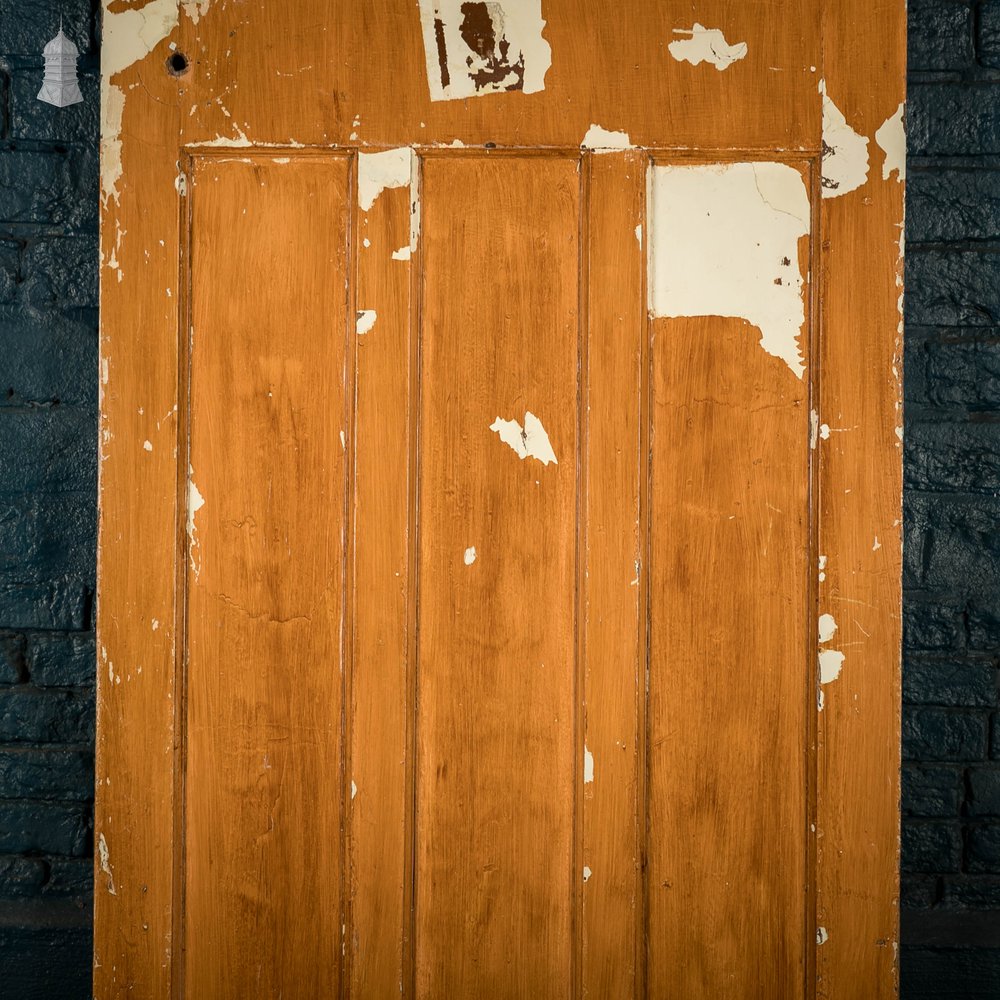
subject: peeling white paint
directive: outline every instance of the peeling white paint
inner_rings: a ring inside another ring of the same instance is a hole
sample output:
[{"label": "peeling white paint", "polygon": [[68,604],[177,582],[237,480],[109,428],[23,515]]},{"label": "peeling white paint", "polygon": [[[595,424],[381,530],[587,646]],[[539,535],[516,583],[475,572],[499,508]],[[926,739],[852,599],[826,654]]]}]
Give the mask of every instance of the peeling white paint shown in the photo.
[{"label": "peeling white paint", "polygon": [[583,784],[593,783],[594,779],[594,758],[592,753],[585,745],[584,750],[584,757]]},{"label": "peeling white paint", "polygon": [[823,945],[830,938],[824,926],[819,927],[817,927],[816,936],[816,941],[817,945]]},{"label": "peeling white paint", "polygon": [[393,260],[408,261],[411,257],[411,248],[409,245],[405,245],[396,250],[392,251],[391,256]]},{"label": "peeling white paint", "polygon": [[654,317],[715,316],[741,318],[759,328],[761,348],[784,361],[797,377],[802,378],[805,368],[799,343],[804,322],[803,277],[799,264],[799,240],[810,232],[810,207],[805,185],[799,171],[786,164],[765,162],[680,166],[651,166],[651,211],[649,239],[649,306]]},{"label": "peeling white paint", "polygon": [[528,410],[525,414],[523,427],[515,420],[505,420],[498,415],[489,429],[497,434],[522,460],[530,456],[539,460],[546,466],[550,463],[558,464],[548,436],[540,420]]},{"label": "peeling white paint", "polygon": [[869,169],[868,138],[859,134],[849,126],[844,115],[827,94],[825,80],[819,81],[819,91],[822,96],[823,109],[822,118],[822,138],[823,144],[821,185],[823,198],[838,197],[859,188],[866,182]]},{"label": "peeling white paint", "polygon": [[906,181],[906,143],[904,113],[904,103],[900,102],[896,112],[888,118],[876,131],[874,137],[876,142],[884,154],[882,169],[882,178],[887,181],[895,170],[897,182]]},{"label": "peeling white paint", "polygon": [[340,430],[339,435],[340,441],[342,448],[342,450],[346,450],[346,438],[344,430]]},{"label": "peeling white paint", "polygon": [[592,871],[590,867],[585,865],[583,868],[583,882],[587,883],[592,875]]},{"label": "peeling white paint", "polygon": [[193,480],[193,471],[189,466],[188,485],[187,532],[189,540],[189,551],[192,571],[197,579],[200,574],[200,553],[198,549],[198,541],[196,532],[195,515],[204,505],[205,501]]},{"label": "peeling white paint", "polygon": [[463,557],[464,564],[467,566],[471,566],[476,560],[477,554],[475,546],[472,546],[465,549]]},{"label": "peeling white paint", "polygon": [[641,246],[642,244],[642,230],[643,228],[641,223],[636,225],[634,232],[637,243]]},{"label": "peeling white paint", "polygon": [[827,555],[820,555],[818,558],[818,579],[821,583],[825,581],[826,577]]},{"label": "peeling white paint", "polygon": [[351,800],[353,801],[357,794],[357,787],[356,783],[352,779],[351,786]]},{"label": "peeling white paint", "polygon": [[157,618],[153,618],[151,622],[151,627],[152,631],[156,631],[159,627],[160,624]]},{"label": "peeling white paint", "polygon": [[116,895],[113,873],[110,862],[109,849],[103,831],[99,836],[98,847],[100,870],[107,875],[107,890],[109,894]]},{"label": "peeling white paint", "polygon": [[673,41],[667,46],[671,56],[678,62],[686,61],[696,66],[703,62],[711,63],[719,71],[723,71],[735,62],[744,58],[747,54],[748,48],[745,42],[731,44],[726,41],[722,30],[707,28],[696,22],[691,29],[673,29],[673,34],[687,36],[683,39]]},{"label": "peeling white paint", "polygon": [[822,440],[828,440],[831,433],[831,429],[828,424],[822,423],[819,428],[819,435]]},{"label": "peeling white paint", "polygon": [[141,7],[112,11],[110,0],[104,0],[101,61],[102,77],[101,110],[101,176],[102,198],[105,206],[111,198],[117,203],[119,195],[118,186],[122,171],[120,134],[125,103],[125,91],[114,82],[117,75],[145,57],[178,26],[179,9],[177,0],[151,0]]},{"label": "peeling white paint", "polygon": [[380,194],[387,188],[395,188],[407,186],[411,179],[411,149],[405,146],[374,153],[358,153],[358,206],[364,211],[369,211]]},{"label": "peeling white paint", "polygon": [[484,3],[468,4],[460,0],[419,0],[428,85],[432,101],[453,100],[513,91],[529,94],[543,90],[546,73],[551,65],[551,48],[543,36],[545,23],[541,13],[541,0],[488,0]]},{"label": "peeling white paint", "polygon": [[814,450],[816,448],[818,441],[818,426],[819,422],[818,417],[818,412],[814,409],[810,409],[810,449]]},{"label": "peeling white paint", "polygon": [[839,676],[846,656],[841,651],[826,649],[819,652],[820,684],[827,684],[836,680]]},{"label": "peeling white paint", "polygon": [[356,334],[363,335],[369,332],[373,327],[377,318],[376,310],[358,310],[356,317]]},{"label": "peeling white paint", "polygon": [[819,642],[824,643],[830,641],[838,628],[834,616],[828,613],[824,613],[819,616],[818,626]]},{"label": "peeling white paint", "polygon": [[181,0],[181,5],[186,15],[191,19],[192,23],[196,25],[201,17],[206,14],[211,4],[211,0]]},{"label": "peeling white paint", "polygon": [[610,131],[597,124],[591,124],[581,143],[581,147],[597,153],[605,153],[633,148],[628,134],[623,131]]},{"label": "peeling white paint", "polygon": [[873,542],[872,551],[878,551],[882,546],[877,535],[876,535]]},{"label": "peeling white paint", "polygon": [[146,439],[143,444],[143,449],[148,452],[152,452],[153,448],[152,444],[150,440]]}]

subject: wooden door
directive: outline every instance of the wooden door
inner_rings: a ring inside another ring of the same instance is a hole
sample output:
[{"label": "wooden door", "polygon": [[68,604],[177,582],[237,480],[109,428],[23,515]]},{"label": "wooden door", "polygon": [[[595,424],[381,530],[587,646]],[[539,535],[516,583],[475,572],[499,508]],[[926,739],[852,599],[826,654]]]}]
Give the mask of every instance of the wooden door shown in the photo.
[{"label": "wooden door", "polygon": [[97,998],[391,998],[888,998],[894,994],[897,924],[901,321],[904,2],[728,0],[599,3],[579,0],[296,0],[104,0],[101,430],[95,989]]}]

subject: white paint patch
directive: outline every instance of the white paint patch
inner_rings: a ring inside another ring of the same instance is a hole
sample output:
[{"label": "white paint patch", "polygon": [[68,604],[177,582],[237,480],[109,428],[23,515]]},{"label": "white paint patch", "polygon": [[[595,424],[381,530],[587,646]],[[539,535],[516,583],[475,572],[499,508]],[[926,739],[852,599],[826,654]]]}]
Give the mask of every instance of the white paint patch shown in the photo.
[{"label": "white paint patch", "polygon": [[818,579],[821,583],[825,581],[826,577],[827,555],[820,555],[818,558]]},{"label": "white paint patch", "polygon": [[411,257],[411,249],[409,245],[406,245],[392,252],[391,256],[393,260],[408,261]]},{"label": "white paint patch", "polygon": [[845,117],[826,92],[825,80],[819,80],[819,90],[823,101],[822,134],[823,147],[821,185],[823,198],[838,197],[859,188],[866,182],[869,169],[868,138],[859,134],[848,125]]},{"label": "white paint patch", "polygon": [[813,408],[810,412],[810,449],[815,449],[818,442],[818,413]]},{"label": "white paint patch", "polygon": [[558,465],[558,463],[547,434],[540,420],[528,410],[525,415],[523,428],[516,420],[505,420],[498,416],[489,429],[499,435],[500,439],[516,452],[522,460],[530,456],[537,459],[547,466],[550,462]]},{"label": "white paint patch", "polygon": [[359,207],[364,211],[369,211],[381,192],[387,188],[395,188],[407,186],[411,178],[411,151],[409,147],[401,147],[374,153],[358,153],[358,195]]},{"label": "white paint patch", "polygon": [[546,23],[541,14],[541,0],[487,0],[483,3],[467,4],[460,0],[419,0],[428,84],[431,101],[453,100],[513,91],[529,94],[544,90],[545,74],[551,65],[551,48],[542,33]]},{"label": "white paint patch", "polygon": [[159,627],[160,624],[158,620],[154,618],[151,622],[152,631],[156,631]]},{"label": "white paint patch", "polygon": [[882,546],[877,535],[876,535],[873,542],[872,551],[878,551]]},{"label": "white paint patch", "polygon": [[339,433],[340,442],[342,446],[342,450],[346,450],[346,438],[345,433],[342,429]]},{"label": "white paint patch", "polygon": [[875,141],[884,153],[884,161],[882,167],[882,178],[887,181],[894,170],[898,183],[906,180],[906,143],[904,113],[904,103],[901,102],[896,112],[885,121],[874,134]]},{"label": "white paint patch", "polygon": [[846,656],[842,652],[835,650],[820,650],[819,656],[820,684],[827,684],[836,680],[839,676]]},{"label": "white paint patch", "polygon": [[147,440],[144,441],[143,446],[144,450],[148,452],[152,452],[153,448],[151,441]]},{"label": "white paint patch", "polygon": [[765,162],[682,166],[651,166],[652,207],[649,238],[649,306],[654,317],[713,316],[741,318],[759,328],[761,348],[784,361],[796,376],[802,378],[805,368],[798,340],[805,320],[803,293],[804,280],[799,265],[799,240],[810,231],[810,205],[801,173],[787,164]]},{"label": "white paint patch", "polygon": [[189,551],[192,571],[197,579],[200,574],[200,553],[198,549],[198,541],[196,533],[195,515],[204,505],[205,501],[192,478],[193,472],[189,467],[188,487],[187,531],[189,540]]},{"label": "white paint patch", "polygon": [[584,767],[583,780],[584,784],[593,783],[594,779],[594,758],[592,753],[585,745],[584,750]]},{"label": "white paint patch", "polygon": [[835,633],[838,627],[833,615],[826,613],[819,615],[818,628],[818,642],[823,643],[830,641]]},{"label": "white paint patch", "polygon": [[201,16],[206,14],[211,4],[211,0],[181,0],[181,5],[185,13],[191,20],[193,24],[197,24]]},{"label": "white paint patch", "polygon": [[104,834],[99,834],[98,847],[100,870],[107,875],[107,890],[109,894],[116,895],[116,891],[109,856],[109,849]]},{"label": "white paint patch", "polygon": [[352,779],[351,786],[351,800],[353,801],[357,794],[357,788],[356,784]]},{"label": "white paint patch", "polygon": [[687,36],[683,39],[671,42],[667,47],[671,55],[678,62],[688,62],[696,66],[703,62],[711,63],[719,71],[723,71],[735,62],[744,58],[747,54],[748,48],[745,42],[729,44],[720,29],[709,29],[696,22],[691,29],[673,29],[673,34]]},{"label": "white paint patch", "polygon": [[102,79],[101,106],[101,174],[102,200],[106,206],[111,198],[117,203],[119,195],[118,186],[122,171],[120,134],[125,103],[125,91],[115,83],[115,76],[142,59],[175,30],[179,19],[178,0],[150,0],[143,7],[112,11],[110,0],[104,0],[102,27],[101,73]]},{"label": "white paint patch", "polygon": [[817,945],[823,945],[830,938],[825,928],[821,926],[822,927],[817,927],[816,938]]},{"label": "white paint patch", "polygon": [[476,561],[477,555],[476,548],[472,546],[465,549],[463,557],[464,564],[467,566],[471,566]]},{"label": "white paint patch", "polygon": [[819,426],[819,435],[822,440],[828,440],[831,433],[831,429],[828,424],[824,423]]},{"label": "white paint patch", "polygon": [[585,865],[583,868],[583,882],[587,883],[592,875],[592,871],[590,867]]},{"label": "white paint patch", "polygon": [[611,131],[592,123],[581,143],[581,147],[599,153],[605,153],[632,148],[631,142],[627,133],[623,131]]},{"label": "white paint patch", "polygon": [[642,244],[642,223],[636,225],[634,232],[637,243],[641,246]]},{"label": "white paint patch", "polygon": [[365,334],[373,328],[377,318],[377,314],[375,310],[358,310],[356,317],[356,332],[359,336]]}]

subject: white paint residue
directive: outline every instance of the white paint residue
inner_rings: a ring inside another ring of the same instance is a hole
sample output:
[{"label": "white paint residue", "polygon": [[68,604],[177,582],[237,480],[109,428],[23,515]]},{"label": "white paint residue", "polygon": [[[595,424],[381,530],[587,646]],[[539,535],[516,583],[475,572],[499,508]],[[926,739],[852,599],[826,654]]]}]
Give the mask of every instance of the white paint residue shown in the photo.
[{"label": "white paint residue", "polygon": [[358,197],[359,207],[364,211],[369,211],[382,191],[388,188],[406,187],[411,181],[411,151],[409,147],[401,147],[374,153],[358,153]]},{"label": "white paint residue", "polygon": [[718,71],[723,71],[736,61],[743,59],[747,54],[748,48],[745,42],[729,44],[720,29],[709,29],[696,22],[691,29],[674,29],[672,34],[688,36],[684,39],[671,42],[668,46],[671,56],[678,62],[686,61],[694,65],[706,62],[713,64]]},{"label": "white paint residue", "polygon": [[489,429],[498,434],[501,440],[517,453],[519,458],[534,457],[547,466],[550,463],[559,464],[541,421],[528,410],[525,415],[523,428],[516,420],[505,420],[498,416]]},{"label": "white paint residue", "polygon": [[822,927],[817,927],[816,938],[817,945],[822,945],[830,938],[825,928],[821,926]]},{"label": "white paint residue", "polygon": [[819,428],[819,437],[823,440],[828,440],[830,436],[831,430],[828,424],[822,423]]},{"label": "white paint residue", "polygon": [[872,551],[877,551],[882,547],[877,535],[876,535],[873,542]]},{"label": "white paint residue", "polygon": [[107,358],[102,358],[100,363],[101,367],[101,379],[102,385],[107,385],[109,377],[109,363]]},{"label": "white paint residue", "polygon": [[833,682],[839,677],[845,657],[841,651],[825,649],[819,652],[820,683],[825,684]]},{"label": "white paint residue", "polygon": [[641,246],[642,244],[642,223],[636,225],[634,232],[637,243]]},{"label": "white paint residue", "polygon": [[152,443],[148,439],[144,441],[143,446],[144,450],[150,453],[153,449]]},{"label": "white paint residue", "polygon": [[859,134],[848,125],[845,117],[826,92],[825,80],[820,80],[819,89],[823,103],[822,139],[823,143],[821,185],[823,198],[837,197],[857,189],[866,182],[869,169],[868,138]]},{"label": "white paint residue", "polygon": [[584,865],[583,870],[583,882],[587,883],[592,875],[592,871],[589,866]]},{"label": "white paint residue", "polygon": [[476,561],[477,555],[476,548],[472,546],[465,549],[463,559],[465,566],[471,566]]},{"label": "white paint residue", "polygon": [[834,616],[828,613],[824,613],[819,616],[818,626],[819,642],[824,643],[830,641],[838,628]]},{"label": "white paint residue", "polygon": [[370,331],[373,327],[377,318],[377,314],[375,310],[358,310],[356,317],[356,334],[362,335]]},{"label": "white paint residue", "polygon": [[106,206],[110,198],[119,201],[118,185],[122,172],[120,135],[125,102],[125,91],[115,83],[115,76],[145,57],[177,27],[179,16],[178,0],[150,0],[143,7],[111,11],[110,0],[104,0],[101,61],[102,77],[101,110],[101,170],[102,200]]},{"label": "white paint residue", "polygon": [[410,260],[411,256],[411,248],[409,245],[405,245],[396,250],[392,251],[391,257],[395,260],[406,261]]},{"label": "white paint residue", "polygon": [[810,449],[815,449],[818,442],[818,424],[819,426],[818,414],[814,408],[810,412]]},{"label": "white paint residue", "polygon": [[594,781],[594,758],[592,753],[585,745],[584,750],[584,760],[583,781],[585,785]]},{"label": "white paint residue", "polygon": [[825,581],[826,577],[827,555],[820,555],[818,558],[818,579],[821,583]]},{"label": "white paint residue", "polygon": [[151,622],[152,631],[156,631],[159,627],[160,624],[158,620],[154,618]]},{"label": "white paint residue", "polygon": [[181,0],[181,5],[185,13],[191,20],[193,24],[197,24],[201,16],[206,14],[210,6],[211,0]]},{"label": "white paint residue", "polygon": [[458,0],[418,0],[420,11],[428,83],[431,101],[453,100],[513,91],[529,94],[543,90],[546,73],[551,65],[551,48],[542,33],[546,23],[541,15],[541,0],[490,0],[473,4]]},{"label": "white paint residue", "polygon": [[784,163],[763,162],[684,166],[653,166],[651,182],[652,204],[649,239],[649,306],[654,317],[713,316],[742,318],[760,329],[760,344],[766,352],[784,361],[797,377],[802,378],[805,368],[798,340],[805,320],[803,293],[804,280],[799,265],[799,240],[810,232],[810,208],[805,185],[799,171]]},{"label": "white paint residue", "polygon": [[611,131],[592,123],[581,143],[581,147],[599,153],[605,153],[632,148],[630,139],[627,133],[623,131]]},{"label": "white paint residue", "polygon": [[100,870],[107,875],[107,891],[112,895],[116,895],[114,880],[109,858],[109,849],[104,834],[99,834],[98,847]]},{"label": "white paint residue", "polygon": [[897,182],[904,182],[906,177],[906,144],[904,114],[904,105],[901,101],[896,112],[885,121],[875,133],[874,139],[884,153],[884,161],[882,167],[882,177],[886,181],[895,170]]},{"label": "white paint residue", "polygon": [[351,786],[351,800],[353,801],[357,794],[357,788],[356,784],[352,779]]},{"label": "white paint residue", "polygon": [[346,438],[344,430],[340,430],[339,435],[340,441],[342,448],[342,450],[346,450]]},{"label": "white paint residue", "polygon": [[196,533],[195,515],[204,505],[205,501],[192,478],[192,471],[189,467],[188,490],[187,531],[189,539],[189,550],[192,570],[197,578],[200,574],[200,555]]}]

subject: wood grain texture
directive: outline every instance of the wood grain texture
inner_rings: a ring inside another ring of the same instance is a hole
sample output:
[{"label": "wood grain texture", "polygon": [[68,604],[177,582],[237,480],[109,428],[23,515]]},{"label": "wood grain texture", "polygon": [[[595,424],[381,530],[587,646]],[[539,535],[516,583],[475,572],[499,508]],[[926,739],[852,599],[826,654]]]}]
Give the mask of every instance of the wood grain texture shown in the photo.
[{"label": "wood grain texture", "polygon": [[185,864],[185,988],[188,996],[316,998],[339,990],[343,925],[341,899],[343,618],[346,461],[340,434],[344,427],[347,324],[346,318],[348,156],[291,160],[258,156],[195,161],[191,229],[190,481],[188,565],[188,707]]},{"label": "wood grain texture", "polygon": [[805,706],[811,686],[807,663],[808,575],[808,414],[806,385],[784,363],[761,350],[758,330],[743,320],[710,318],[655,320],[652,330],[651,493],[649,551],[648,995],[753,999],[802,997],[805,944]]},{"label": "wood grain texture", "polygon": [[351,841],[351,986],[356,996],[389,996],[395,994],[403,977],[403,938],[410,926],[404,911],[404,880],[408,872],[408,818],[410,799],[407,766],[409,711],[409,504],[412,469],[410,440],[411,260],[394,259],[393,254],[410,242],[410,187],[384,189],[367,212],[360,212],[355,247],[356,309],[376,312],[373,328],[357,337],[356,418],[353,446],[355,459],[354,649],[351,777],[356,791],[352,804]]},{"label": "wood grain texture", "polygon": [[[903,185],[895,172],[882,179],[883,152],[874,141],[869,146],[871,171],[863,189],[822,201],[822,325],[818,414],[832,432],[819,440],[819,550],[827,559],[819,590],[819,612],[833,614],[839,626],[833,645],[846,655],[838,679],[824,686],[824,710],[819,714],[817,772],[817,925],[823,928],[817,954],[817,997],[833,1000],[882,1000],[896,995],[898,916],[901,588],[901,479],[902,267]],[[858,132],[871,137],[905,98],[905,4],[894,0],[867,7],[855,0],[824,3],[824,72],[828,93]]]},{"label": "wood grain texture", "polygon": [[587,255],[585,266],[588,341],[586,354],[585,465],[584,698],[584,759],[589,762],[582,788],[582,862],[585,878],[582,905],[582,996],[621,997],[641,995],[643,964],[640,948],[643,912],[640,868],[645,826],[640,820],[640,747],[645,696],[645,623],[639,619],[644,592],[640,529],[641,429],[643,394],[643,342],[646,336],[644,227],[647,155],[633,152],[622,156],[602,155],[587,158]]},{"label": "wood grain texture", "polygon": [[[574,869],[574,789],[581,762],[576,761],[577,388],[580,177],[576,159],[488,156],[425,160],[422,177],[419,525],[419,640],[417,704],[415,863],[415,986],[417,996],[565,996],[570,994],[572,903],[581,872]],[[525,425],[527,411],[542,421],[558,464],[521,456],[490,429],[498,417]],[[470,565],[464,553],[474,546],[477,555]]]}]

